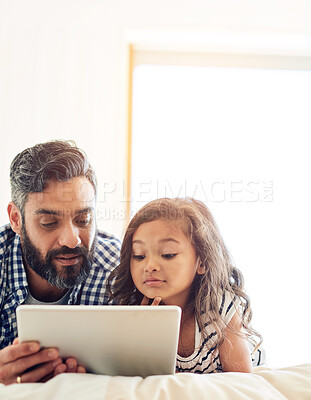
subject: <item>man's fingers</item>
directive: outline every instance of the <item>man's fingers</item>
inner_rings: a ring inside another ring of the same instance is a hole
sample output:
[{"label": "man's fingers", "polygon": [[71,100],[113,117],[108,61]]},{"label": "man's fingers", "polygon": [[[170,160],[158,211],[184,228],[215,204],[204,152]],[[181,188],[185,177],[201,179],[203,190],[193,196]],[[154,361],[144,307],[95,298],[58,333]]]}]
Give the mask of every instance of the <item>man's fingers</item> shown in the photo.
[{"label": "man's fingers", "polygon": [[86,373],[86,371],[85,367],[79,365],[77,369],[77,373]]},{"label": "man's fingers", "polygon": [[76,359],[72,358],[68,358],[65,362],[60,364],[55,368],[54,375],[55,376],[62,373],[86,373],[86,369],[82,366],[78,365],[78,363]]},{"label": "man's fingers", "polygon": [[[57,361],[58,366],[58,350],[54,348],[48,348],[40,351],[32,355],[23,357],[11,363],[9,363],[2,367],[2,368],[7,370],[7,375],[14,376],[18,376],[23,375],[25,371],[35,367],[39,365],[47,363],[52,362],[52,364]],[[40,377],[45,376],[44,374]]]},{"label": "man's fingers", "polygon": [[76,359],[72,358],[68,358],[66,361],[67,368],[67,372],[69,373],[72,372],[76,372],[78,364]]},{"label": "man's fingers", "polygon": [[53,376],[52,374],[54,370],[57,366],[58,365],[62,363],[62,359],[58,358],[57,359],[43,364],[33,369],[32,370],[21,375],[22,379],[22,383],[37,382],[41,380],[45,381],[45,379],[44,378],[50,375]]},{"label": "man's fingers", "polygon": [[17,360],[23,357],[29,356],[29,355],[37,353],[40,349],[40,344],[37,342],[24,342],[26,343],[15,344],[11,346],[8,346],[2,350],[1,351],[0,366],[2,366],[6,364]]},{"label": "man's fingers", "polygon": [[67,371],[67,367],[66,364],[64,364],[63,362],[57,366],[54,371],[54,376],[64,373]]},{"label": "man's fingers", "polygon": [[52,372],[45,376],[46,377],[41,378],[39,382],[44,383],[53,378],[54,376],[54,371],[52,371]]},{"label": "man's fingers", "polygon": [[76,359],[74,358],[68,358],[66,361],[67,369],[66,373],[86,373],[86,369],[82,366],[78,365],[78,363]]},{"label": "man's fingers", "polygon": [[[6,385],[13,383],[36,382],[40,380],[53,372],[54,370],[62,361],[60,358],[55,358],[57,359],[41,364],[37,362],[33,363],[33,359],[30,361],[28,360],[31,367],[27,368],[20,362],[24,359],[15,361],[6,365],[1,367],[0,372],[0,382]],[[20,378],[20,382],[16,382],[18,377]],[[28,359],[35,356],[29,356]]]}]

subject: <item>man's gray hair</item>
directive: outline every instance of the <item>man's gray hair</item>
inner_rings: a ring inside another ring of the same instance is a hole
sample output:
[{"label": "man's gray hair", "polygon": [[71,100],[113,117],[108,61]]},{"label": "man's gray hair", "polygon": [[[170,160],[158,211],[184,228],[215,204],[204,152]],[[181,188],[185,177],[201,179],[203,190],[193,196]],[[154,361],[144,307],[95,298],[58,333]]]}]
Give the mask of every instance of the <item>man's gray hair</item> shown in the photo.
[{"label": "man's gray hair", "polygon": [[84,152],[76,146],[75,142],[71,141],[67,141],[55,140],[33,146],[24,150],[15,157],[11,164],[10,170],[11,192],[11,198],[23,215],[28,193],[43,192],[48,180],[56,180],[60,182],[68,181],[76,177],[86,177],[92,185],[96,193],[96,189],[97,183],[95,173],[88,160]]}]

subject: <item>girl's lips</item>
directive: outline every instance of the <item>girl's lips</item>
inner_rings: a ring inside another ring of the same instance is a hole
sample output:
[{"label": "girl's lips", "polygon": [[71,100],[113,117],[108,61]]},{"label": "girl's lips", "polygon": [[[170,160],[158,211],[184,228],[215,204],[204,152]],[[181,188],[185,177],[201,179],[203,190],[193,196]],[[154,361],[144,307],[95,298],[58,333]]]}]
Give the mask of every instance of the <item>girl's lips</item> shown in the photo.
[{"label": "girl's lips", "polygon": [[144,281],[144,285],[145,284],[149,286],[158,286],[165,282],[164,280],[161,280],[153,278],[148,278]]},{"label": "girl's lips", "polygon": [[79,263],[82,257],[81,255],[65,255],[61,256],[55,257],[55,260],[59,263],[65,266],[71,266],[75,265]]}]

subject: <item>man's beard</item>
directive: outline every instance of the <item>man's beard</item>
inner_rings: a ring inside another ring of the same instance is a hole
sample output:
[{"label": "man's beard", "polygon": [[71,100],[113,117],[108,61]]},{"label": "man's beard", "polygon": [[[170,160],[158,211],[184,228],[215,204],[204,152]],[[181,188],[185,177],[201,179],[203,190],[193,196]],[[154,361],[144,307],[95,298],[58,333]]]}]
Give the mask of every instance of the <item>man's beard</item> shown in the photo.
[{"label": "man's beard", "polygon": [[[97,235],[96,233],[90,251],[83,246],[71,248],[65,246],[60,247],[62,248],[49,250],[44,259],[42,256],[40,250],[35,247],[28,236],[25,226],[22,226],[21,235],[22,249],[24,258],[28,266],[38,275],[45,280],[52,286],[62,289],[69,289],[85,281],[89,274],[93,261],[97,239]],[[82,264],[70,266],[63,266],[57,269],[53,261],[53,258],[64,254],[69,255],[77,255],[82,256]]]}]

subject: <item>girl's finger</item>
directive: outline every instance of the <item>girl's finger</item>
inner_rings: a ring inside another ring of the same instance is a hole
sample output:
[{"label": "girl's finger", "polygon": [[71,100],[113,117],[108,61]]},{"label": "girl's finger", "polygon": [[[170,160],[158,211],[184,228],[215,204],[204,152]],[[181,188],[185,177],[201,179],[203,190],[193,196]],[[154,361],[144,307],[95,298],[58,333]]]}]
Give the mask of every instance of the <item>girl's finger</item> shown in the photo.
[{"label": "girl's finger", "polygon": [[[152,302],[151,306],[158,306],[160,303],[162,299],[160,299],[162,298],[158,296],[154,298]],[[141,305],[149,305],[149,303],[150,299],[148,297],[144,296],[141,302]]]},{"label": "girl's finger", "polygon": [[158,306],[159,305],[161,301],[161,297],[155,297],[151,305],[152,306]]}]

